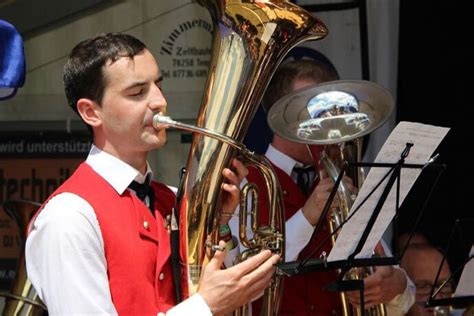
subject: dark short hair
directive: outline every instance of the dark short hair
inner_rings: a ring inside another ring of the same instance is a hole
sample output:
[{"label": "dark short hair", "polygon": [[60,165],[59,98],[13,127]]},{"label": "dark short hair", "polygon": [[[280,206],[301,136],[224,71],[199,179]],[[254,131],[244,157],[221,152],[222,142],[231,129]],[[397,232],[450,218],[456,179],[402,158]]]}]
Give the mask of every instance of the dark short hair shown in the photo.
[{"label": "dark short hair", "polygon": [[339,79],[338,73],[333,66],[320,60],[306,59],[298,59],[283,63],[277,70],[271,80],[267,88],[262,102],[264,107],[267,112],[275,102],[284,96],[292,92],[294,83],[298,79],[303,79],[312,80],[318,83],[335,80]]},{"label": "dark short hair", "polygon": [[122,57],[133,57],[141,52],[146,48],[145,44],[136,38],[130,35],[118,33],[108,33],[98,35],[93,38],[85,40],[79,43],[73,48],[63,69],[63,79],[65,91],[69,106],[78,114],[77,101],[81,98],[88,98],[100,104],[103,96],[106,83],[103,72],[103,67],[109,60],[113,62]]}]

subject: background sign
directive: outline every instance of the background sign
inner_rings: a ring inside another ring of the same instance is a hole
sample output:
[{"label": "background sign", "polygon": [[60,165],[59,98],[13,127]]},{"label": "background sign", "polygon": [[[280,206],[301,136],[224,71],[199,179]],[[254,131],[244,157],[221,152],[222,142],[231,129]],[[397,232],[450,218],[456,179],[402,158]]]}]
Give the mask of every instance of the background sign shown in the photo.
[{"label": "background sign", "polygon": [[[91,143],[87,136],[70,136],[66,138],[62,135],[45,137],[22,135],[24,136],[4,137],[0,138],[0,203],[10,200],[24,200],[42,203],[53,191],[69,177],[88,154]],[[24,236],[20,236],[17,223],[7,215],[4,209],[0,206],[0,290],[8,290],[11,282],[15,275],[16,261],[24,242]]]}]

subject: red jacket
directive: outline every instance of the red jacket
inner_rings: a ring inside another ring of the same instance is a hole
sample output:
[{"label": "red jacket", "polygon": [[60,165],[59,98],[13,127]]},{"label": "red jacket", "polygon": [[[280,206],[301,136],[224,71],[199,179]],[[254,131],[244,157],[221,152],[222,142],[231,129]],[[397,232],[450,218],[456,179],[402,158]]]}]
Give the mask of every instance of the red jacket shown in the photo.
[{"label": "red jacket", "polygon": [[[283,292],[283,297],[280,303],[279,315],[319,315],[323,316],[334,315],[342,315],[341,308],[340,294],[336,292],[328,292],[321,289],[336,279],[336,273],[332,271],[327,272],[316,272],[292,276],[284,279]],[[296,213],[304,205],[306,198],[299,188],[289,176],[283,171],[277,167],[273,166],[282,187],[286,220]],[[268,223],[268,204],[266,195],[263,189],[259,189],[259,200],[260,204],[259,221],[262,223]],[[320,233],[312,242],[303,249],[298,258],[305,258],[322,240],[326,235],[327,229],[325,226],[325,232]],[[254,183],[260,188],[264,188],[264,183],[261,177],[255,169],[250,168],[248,177],[248,181]],[[319,258],[323,250],[328,254],[331,247],[329,241],[322,250],[312,256],[314,258]],[[260,306],[261,302],[253,303],[253,315],[260,315]]]},{"label": "red jacket", "polygon": [[165,225],[166,215],[170,214],[175,198],[174,193],[164,185],[155,182],[151,183],[155,192],[155,217],[153,217],[149,209],[133,194],[127,190],[121,195],[86,163],[82,163],[72,176],[52,194],[50,198],[55,195],[64,192],[72,192],[86,200],[93,208],[97,216],[103,239],[110,290],[113,303],[119,315],[155,315],[159,312],[164,312],[176,304],[174,296],[175,291],[172,279],[172,272],[170,260],[170,248],[169,235]]}]

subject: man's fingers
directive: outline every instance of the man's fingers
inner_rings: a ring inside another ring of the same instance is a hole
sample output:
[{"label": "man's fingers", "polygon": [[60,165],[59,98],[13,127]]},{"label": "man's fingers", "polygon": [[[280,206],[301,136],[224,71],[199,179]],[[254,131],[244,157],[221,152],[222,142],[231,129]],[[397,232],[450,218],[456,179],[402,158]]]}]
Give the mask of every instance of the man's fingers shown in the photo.
[{"label": "man's fingers", "polygon": [[274,272],[276,268],[274,266],[279,262],[280,258],[278,255],[272,255],[269,259],[265,261],[255,269],[248,273],[248,275],[244,277],[255,280],[259,280],[265,278],[266,278],[270,279]]},{"label": "man's fingers", "polygon": [[367,296],[379,295],[381,291],[381,289],[380,285],[376,285],[369,287],[365,287],[364,294],[367,298]]},{"label": "man's fingers", "polygon": [[[364,306],[367,308],[373,306],[377,304],[380,304],[381,296],[380,294],[372,294],[364,293]],[[347,298],[351,304],[357,307],[360,307],[360,303],[361,303],[359,292],[355,291],[350,291],[352,292],[347,292],[345,293]]]},{"label": "man's fingers", "polygon": [[329,176],[325,168],[318,168],[319,172],[319,178],[321,181],[324,180],[329,180],[333,181],[329,178]]},{"label": "man's fingers", "polygon": [[222,172],[222,174],[225,178],[227,183],[233,184],[235,185],[239,185],[240,181],[235,173],[231,170],[227,168],[224,168]]},{"label": "man's fingers", "polygon": [[342,180],[342,182],[350,193],[352,194],[356,194],[358,193],[358,189],[353,185],[353,182],[351,178],[347,176],[344,176]]},{"label": "man's fingers", "polygon": [[378,284],[380,284],[380,281],[376,274],[372,274],[364,278],[364,286],[365,290],[368,290],[372,288]]},{"label": "man's fingers", "polygon": [[[269,284],[275,270],[274,266],[279,260],[279,256],[273,255],[261,264],[255,269],[246,274],[241,277],[241,281],[245,290],[241,298],[245,302],[249,301],[258,297],[264,290]],[[245,263],[251,259],[255,258],[255,256],[243,262]]]},{"label": "man's fingers", "polygon": [[334,183],[331,178],[324,178],[326,179],[322,179],[318,184],[318,187],[320,191],[323,191],[330,192],[334,186]]},{"label": "man's fingers", "polygon": [[219,241],[218,249],[213,249],[216,250],[215,253],[213,257],[209,262],[207,266],[208,269],[219,270],[220,270],[223,264],[226,253],[225,252],[226,247],[225,249],[226,244],[223,240]]},{"label": "man's fingers", "polygon": [[[256,269],[261,265],[267,261],[272,255],[270,250],[265,250],[260,253],[240,263],[229,268],[234,270],[237,271],[237,276],[235,276],[239,279],[245,275],[249,274]],[[277,259],[277,261],[275,263],[279,261]]]},{"label": "man's fingers", "polygon": [[235,158],[232,161],[232,166],[234,167],[238,177],[239,181],[239,182],[248,175],[248,170],[246,166],[239,160]]},{"label": "man's fingers", "polygon": [[259,280],[256,282],[252,283],[249,289],[250,290],[249,295],[249,300],[253,300],[262,296],[264,292],[264,290],[268,287],[272,275],[268,276],[270,277],[263,278]]},{"label": "man's fingers", "polygon": [[249,285],[248,287],[250,298],[256,298],[269,284],[270,280],[274,274],[275,269],[274,265],[277,264],[280,259],[279,255],[274,255],[266,261],[256,269],[247,275],[242,278],[247,280]]},{"label": "man's fingers", "polygon": [[240,191],[239,187],[233,184],[223,183],[222,185],[222,189],[232,195],[235,195],[237,198],[239,195]]},{"label": "man's fingers", "polygon": [[381,295],[379,294],[376,294],[372,295],[364,295],[364,303],[366,307],[371,307],[377,304],[380,304],[381,302]]},{"label": "man's fingers", "polygon": [[[373,301],[364,301],[364,309],[366,310],[378,304],[380,304]],[[361,301],[350,301],[350,302],[354,307],[359,308],[360,308]]]},{"label": "man's fingers", "polygon": [[358,291],[347,291],[349,292],[345,292],[346,297],[348,298],[350,302],[355,302],[359,301],[360,295]]}]

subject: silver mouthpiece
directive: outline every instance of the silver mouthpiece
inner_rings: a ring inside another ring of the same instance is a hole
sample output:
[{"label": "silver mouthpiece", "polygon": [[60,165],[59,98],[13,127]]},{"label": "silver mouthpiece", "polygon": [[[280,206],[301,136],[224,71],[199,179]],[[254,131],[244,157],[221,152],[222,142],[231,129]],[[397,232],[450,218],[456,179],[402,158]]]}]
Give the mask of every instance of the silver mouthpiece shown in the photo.
[{"label": "silver mouthpiece", "polygon": [[163,115],[161,112],[154,115],[153,120],[153,127],[157,129],[167,128],[174,125],[175,122],[168,116]]},{"label": "silver mouthpiece", "polygon": [[188,131],[199,134],[216,139],[232,146],[242,151],[248,151],[246,147],[241,143],[224,134],[219,133],[208,129],[179,122],[172,119],[168,116],[163,115],[161,112],[153,115],[153,126],[155,129],[159,129],[172,127],[178,129]]}]

